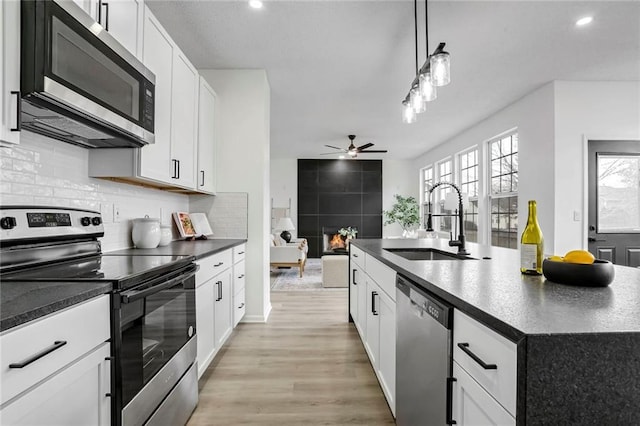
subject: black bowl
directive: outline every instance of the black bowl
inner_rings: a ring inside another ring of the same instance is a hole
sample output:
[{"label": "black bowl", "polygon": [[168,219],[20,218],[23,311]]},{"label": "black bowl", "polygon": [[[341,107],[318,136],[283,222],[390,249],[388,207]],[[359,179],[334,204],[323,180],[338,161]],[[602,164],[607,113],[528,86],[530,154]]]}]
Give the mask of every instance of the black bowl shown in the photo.
[{"label": "black bowl", "polygon": [[550,281],[568,285],[578,286],[599,287],[604,287],[609,285],[614,280],[615,272],[612,262],[596,259],[593,264],[582,264],[552,261],[544,258],[543,265],[543,275]]}]

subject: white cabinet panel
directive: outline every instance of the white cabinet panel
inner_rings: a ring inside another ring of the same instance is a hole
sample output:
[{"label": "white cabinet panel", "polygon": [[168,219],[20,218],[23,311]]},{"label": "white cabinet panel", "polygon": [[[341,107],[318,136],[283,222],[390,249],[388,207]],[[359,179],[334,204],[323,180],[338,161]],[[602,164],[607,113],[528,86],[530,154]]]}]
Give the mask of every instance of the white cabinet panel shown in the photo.
[{"label": "white cabinet panel", "polygon": [[234,296],[233,301],[234,299],[233,312],[233,327],[235,328],[239,322],[244,316],[246,311],[245,296],[245,291],[246,290],[242,289]]},{"label": "white cabinet panel", "polygon": [[197,190],[215,194],[215,176],[216,148],[215,129],[216,95],[214,91],[204,78],[200,76],[199,83],[198,133],[198,146]]},{"label": "white cabinet panel", "polygon": [[377,283],[381,290],[385,292],[391,299],[395,301],[395,286],[396,272],[392,269],[376,259],[372,255],[365,254],[365,261],[367,274]]},{"label": "white cabinet panel", "polygon": [[456,379],[454,383],[453,396],[453,418],[458,426],[495,425],[515,425],[515,419],[493,398],[462,368],[454,360],[453,367],[453,374]]},{"label": "white cabinet panel", "polygon": [[396,367],[396,303],[384,293],[380,293],[376,307],[379,313],[379,337],[378,376],[382,388],[392,412],[395,416],[395,389]]},{"label": "white cabinet panel", "polygon": [[143,21],[144,8],[142,0],[104,0],[100,2],[102,9],[100,16],[101,20],[101,25],[129,51],[135,56],[139,57],[142,38],[141,26]]},{"label": "white cabinet panel", "polygon": [[20,110],[20,11],[20,1],[14,0],[3,0],[0,4],[0,21],[2,25],[0,46],[2,53],[0,60],[0,68],[1,72],[0,81],[2,93],[0,95],[0,141],[15,144],[20,142],[19,118]]},{"label": "white cabinet panel", "polygon": [[365,346],[372,365],[377,372],[378,366],[378,362],[380,338],[379,306],[380,294],[380,290],[376,283],[371,278],[367,276],[366,281],[366,333]]},{"label": "white cabinet panel", "polygon": [[367,307],[368,306],[367,299],[367,294],[366,275],[361,267],[355,266],[356,272],[352,274],[352,279],[355,276],[357,284],[359,287],[357,297],[357,316],[354,320],[357,328],[364,343],[366,339]]},{"label": "white cabinet panel", "polygon": [[[358,315],[358,292],[360,288],[359,283],[358,271],[359,271],[358,267],[353,263],[351,263],[350,278],[349,284],[350,288],[349,295],[349,311],[354,322],[357,327]],[[362,291],[365,291],[364,287]]]},{"label": "white cabinet panel", "polygon": [[214,278],[215,284],[214,292],[215,302],[215,325],[215,344],[217,348],[221,347],[229,336],[232,330],[232,316],[231,309],[233,302],[231,291],[232,280],[231,269],[228,269],[221,273]]},{"label": "white cabinet panel", "polygon": [[214,318],[215,285],[213,278],[196,287],[196,324],[197,346],[198,376],[200,378],[213,358],[216,350],[215,341]]}]

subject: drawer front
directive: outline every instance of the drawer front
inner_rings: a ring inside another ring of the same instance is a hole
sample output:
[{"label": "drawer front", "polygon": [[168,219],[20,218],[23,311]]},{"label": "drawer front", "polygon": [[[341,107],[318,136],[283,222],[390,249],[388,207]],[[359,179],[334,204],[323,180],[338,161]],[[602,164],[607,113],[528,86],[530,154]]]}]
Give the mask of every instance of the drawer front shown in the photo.
[{"label": "drawer front", "polygon": [[[41,318],[0,336],[0,370],[1,374],[0,385],[0,405],[4,403],[93,349],[110,338],[110,303],[108,295],[103,295],[67,309]],[[35,358],[35,355],[52,349],[52,351],[21,368],[10,368],[11,364],[19,364]],[[65,344],[55,342],[66,342]]]},{"label": "drawer front", "polygon": [[362,250],[355,246],[351,244],[350,243],[349,249],[351,262],[355,263],[359,266],[363,268],[365,267],[365,254]]},{"label": "drawer front", "polygon": [[233,251],[233,262],[236,263],[245,259],[246,244],[242,244],[238,246],[237,246],[232,249]]},{"label": "drawer front", "polygon": [[234,264],[233,271],[233,294],[235,295],[245,288],[245,283],[246,279],[245,274],[245,262],[241,260],[241,262]]},{"label": "drawer front", "polygon": [[396,272],[392,269],[376,259],[372,256],[365,254],[366,262],[366,272],[391,299],[395,302],[396,288]]},{"label": "drawer front", "polygon": [[233,327],[235,327],[243,317],[245,314],[246,309],[245,298],[245,290],[243,289],[237,294],[233,297],[234,302],[233,311]]},{"label": "drawer front", "polygon": [[[517,349],[515,344],[487,327],[456,309],[454,313],[454,327],[453,338],[454,360],[514,417],[516,416]],[[496,368],[485,368],[494,364]],[[484,368],[480,362],[487,364]],[[474,360],[474,356],[479,360]]]},{"label": "drawer front", "polygon": [[196,274],[196,287],[197,287],[215,276],[219,273],[227,269],[232,266],[232,258],[233,254],[231,248],[222,252],[200,259],[195,262],[201,267]]}]

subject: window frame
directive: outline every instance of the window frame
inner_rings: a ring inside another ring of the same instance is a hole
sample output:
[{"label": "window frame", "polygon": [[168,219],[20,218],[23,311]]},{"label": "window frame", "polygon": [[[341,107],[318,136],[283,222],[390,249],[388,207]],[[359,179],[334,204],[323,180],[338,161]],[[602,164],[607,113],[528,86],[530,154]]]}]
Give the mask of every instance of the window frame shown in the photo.
[{"label": "window frame", "polygon": [[429,200],[428,197],[428,192],[426,186],[427,181],[425,178],[425,172],[430,169],[431,173],[431,185],[435,184],[435,168],[433,163],[432,163],[420,169],[420,177],[421,199],[420,207],[421,211],[422,223],[421,225],[426,229],[426,222],[427,210],[426,206]]},{"label": "window frame", "polygon": [[[440,165],[446,163],[450,163],[450,171],[445,175],[451,177],[448,182],[456,184],[455,161],[455,156],[449,155],[436,162],[435,163],[435,167],[434,180],[437,182],[443,182]],[[453,188],[449,186],[440,186],[436,192],[436,197],[434,200],[433,206],[438,206],[437,210],[434,207],[434,213],[444,214],[445,213],[451,213],[451,211],[444,209],[444,200],[447,193],[453,191]],[[439,234],[448,236],[453,229],[452,223],[452,217],[435,217],[433,223],[434,231],[438,232]],[[448,228],[443,228],[444,222],[448,222]],[[440,195],[443,195],[442,199],[440,199]]]},{"label": "window frame", "polygon": [[[457,180],[461,193],[465,194],[464,185],[470,182],[475,182],[476,186],[476,193],[473,197],[467,192],[468,202],[467,208],[464,211],[465,221],[467,221],[468,210],[472,203],[475,202],[476,210],[473,214],[475,216],[476,232],[476,237],[475,241],[467,239],[467,241],[478,243],[481,241],[482,224],[480,220],[480,205],[482,182],[482,177],[480,173],[481,167],[481,148],[476,144],[456,153],[457,165],[456,170]],[[462,162],[463,156],[475,151],[475,164],[469,168],[468,164],[467,167],[463,169]],[[469,170],[471,167],[475,167],[475,181],[471,181],[463,182],[463,170]],[[465,232],[467,238],[468,236],[468,230],[465,226]]]}]

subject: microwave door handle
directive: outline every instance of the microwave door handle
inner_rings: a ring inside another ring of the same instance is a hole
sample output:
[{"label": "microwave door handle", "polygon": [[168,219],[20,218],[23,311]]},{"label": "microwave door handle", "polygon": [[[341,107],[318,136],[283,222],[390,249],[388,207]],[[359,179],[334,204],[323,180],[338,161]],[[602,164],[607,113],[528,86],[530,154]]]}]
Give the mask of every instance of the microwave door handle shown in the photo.
[{"label": "microwave door handle", "polygon": [[198,268],[194,268],[196,269],[186,274],[181,275],[162,284],[152,286],[148,288],[141,290],[132,290],[121,293],[121,303],[125,304],[130,303],[149,296],[176,285],[190,278],[195,275]]}]

